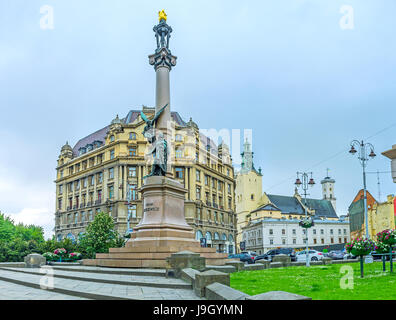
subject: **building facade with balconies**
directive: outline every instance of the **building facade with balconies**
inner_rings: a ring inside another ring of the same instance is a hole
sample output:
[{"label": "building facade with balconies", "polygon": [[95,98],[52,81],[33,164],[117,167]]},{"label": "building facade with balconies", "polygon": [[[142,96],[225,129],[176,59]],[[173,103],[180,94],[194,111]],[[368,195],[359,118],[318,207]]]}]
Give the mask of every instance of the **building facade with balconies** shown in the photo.
[{"label": "building facade with balconies", "polygon": [[[122,119],[117,117],[107,126],[78,141],[73,148],[67,143],[62,147],[57,166],[56,191],[55,234],[58,240],[65,238],[77,240],[98,212],[108,212],[114,219],[116,229],[120,235],[132,231],[142,217],[143,209],[140,188],[143,184],[143,178],[150,172],[152,159],[148,154],[148,145],[142,134],[145,123],[139,114],[142,110],[151,119],[154,115],[154,108],[144,107],[140,110],[132,110]],[[201,133],[198,126],[191,120],[185,123],[177,112],[172,112],[171,140],[168,160],[171,164],[174,177],[182,183],[187,191],[185,201],[185,215],[187,222],[195,229],[197,241],[205,238],[208,246],[215,247],[221,252],[235,253],[236,223],[234,191],[235,187],[234,174],[228,146],[223,144],[217,145],[212,140]]]}]

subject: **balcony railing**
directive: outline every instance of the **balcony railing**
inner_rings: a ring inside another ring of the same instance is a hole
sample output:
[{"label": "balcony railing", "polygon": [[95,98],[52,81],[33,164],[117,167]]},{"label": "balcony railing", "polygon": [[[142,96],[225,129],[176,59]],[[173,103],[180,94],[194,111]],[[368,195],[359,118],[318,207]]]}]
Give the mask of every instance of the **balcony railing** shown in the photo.
[{"label": "balcony railing", "polygon": [[213,202],[213,206],[214,208],[218,208],[218,207],[217,203]]},{"label": "balcony railing", "polygon": [[82,203],[80,204],[80,208],[82,208],[86,206],[84,205],[86,204]]},{"label": "balcony railing", "polygon": [[102,202],[101,198],[100,200],[96,200],[95,203],[95,205],[101,204]]},{"label": "balcony railing", "polygon": [[87,207],[88,207],[92,206],[92,202],[87,202]]}]

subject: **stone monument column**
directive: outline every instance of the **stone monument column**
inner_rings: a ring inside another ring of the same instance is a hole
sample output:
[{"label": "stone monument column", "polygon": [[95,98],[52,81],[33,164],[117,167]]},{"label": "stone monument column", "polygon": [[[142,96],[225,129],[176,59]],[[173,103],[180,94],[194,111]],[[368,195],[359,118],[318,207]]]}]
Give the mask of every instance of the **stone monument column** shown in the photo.
[{"label": "stone monument column", "polygon": [[[155,111],[156,115],[166,104],[167,106],[158,119],[156,125],[156,129],[160,129],[163,133],[164,137],[168,144],[168,150],[171,151],[171,132],[172,134],[171,125],[170,80],[170,71],[176,64],[177,57],[172,55],[169,46],[169,41],[172,28],[166,23],[167,15],[163,12],[159,17],[159,24],[153,28],[157,42],[157,47],[154,54],[148,56],[150,65],[153,65],[156,72],[156,98]],[[171,165],[169,160],[167,167],[168,176],[171,176]]]}]

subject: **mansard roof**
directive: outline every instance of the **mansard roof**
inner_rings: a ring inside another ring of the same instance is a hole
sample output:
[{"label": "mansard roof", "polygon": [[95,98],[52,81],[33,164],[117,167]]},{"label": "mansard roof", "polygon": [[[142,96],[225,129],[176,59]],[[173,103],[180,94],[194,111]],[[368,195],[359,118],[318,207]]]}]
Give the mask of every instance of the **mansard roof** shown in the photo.
[{"label": "mansard roof", "polygon": [[[290,196],[272,195],[268,194],[267,196],[273,205],[280,209],[282,213],[287,214],[305,214],[304,208],[301,204],[296,197]],[[315,217],[317,218],[321,217],[332,218],[338,218],[333,206],[329,200],[319,199],[311,199],[307,198],[305,203],[305,199],[301,199],[302,203],[306,204],[307,208],[315,210]]]},{"label": "mansard roof", "polygon": [[[104,145],[106,135],[110,128],[110,125],[108,125],[103,128],[79,140],[73,148],[73,157],[78,157],[80,149],[85,147],[89,144],[93,144],[96,141],[102,142]],[[129,124],[134,122],[140,115],[141,110],[130,110],[124,119],[120,119],[121,123],[125,124]],[[172,120],[180,127],[187,127],[187,123],[183,120],[178,112],[172,111],[171,116]],[[209,141],[210,146],[217,152],[217,147],[215,143],[211,139],[200,133],[201,141],[205,141],[205,145]],[[154,112],[155,108],[150,108],[144,107],[144,109]]]}]

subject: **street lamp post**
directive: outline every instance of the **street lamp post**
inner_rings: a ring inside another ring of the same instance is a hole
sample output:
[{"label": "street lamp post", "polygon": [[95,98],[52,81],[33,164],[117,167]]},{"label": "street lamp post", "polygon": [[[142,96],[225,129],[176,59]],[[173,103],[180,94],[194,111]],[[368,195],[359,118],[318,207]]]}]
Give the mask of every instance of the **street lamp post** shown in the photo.
[{"label": "street lamp post", "polygon": [[[374,152],[374,146],[370,143],[364,143],[364,141],[353,140],[351,143],[351,148],[349,152],[353,155],[357,152],[359,151],[358,158],[362,166],[363,172],[364,199],[364,211],[365,215],[366,235],[366,239],[370,239],[368,224],[368,217],[367,202],[366,179],[366,173],[365,169],[367,165],[367,160],[368,162],[369,158],[373,159],[376,155]],[[368,153],[368,152],[370,148],[370,153]]]},{"label": "street lamp post", "polygon": [[[315,183],[313,177],[312,179],[312,172],[297,172],[297,178],[295,184],[298,188],[299,187],[301,186],[304,192],[304,205],[305,217],[306,221],[308,218],[308,214],[306,206],[307,206],[306,199],[307,195],[307,191],[309,187],[313,187]],[[306,241],[306,266],[309,267],[310,265],[309,253],[308,244],[308,228],[304,228],[306,237],[305,239]],[[308,175],[310,175],[311,176],[309,179]],[[301,180],[300,178],[301,175]]]}]

